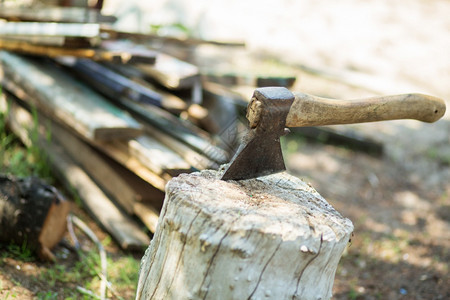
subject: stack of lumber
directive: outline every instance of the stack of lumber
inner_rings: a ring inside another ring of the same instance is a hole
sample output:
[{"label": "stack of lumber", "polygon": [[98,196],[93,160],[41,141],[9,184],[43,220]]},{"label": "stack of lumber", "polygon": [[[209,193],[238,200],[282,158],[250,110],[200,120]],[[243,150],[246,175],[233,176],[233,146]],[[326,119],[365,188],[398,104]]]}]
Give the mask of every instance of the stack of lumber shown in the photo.
[{"label": "stack of lumber", "polygon": [[28,8],[9,6],[0,8],[0,75],[2,90],[1,110],[7,117],[9,128],[27,145],[36,144],[45,152],[56,176],[79,196],[85,207],[124,249],[142,249],[149,244],[149,233],[155,231],[167,181],[180,174],[206,169],[216,169],[229,160],[238,142],[239,113],[246,104],[247,99],[219,80],[222,75],[209,70],[207,74],[202,72],[197,64],[181,60],[160,48],[152,48],[152,43],[164,41],[181,49],[191,51],[203,43],[216,47],[238,47],[211,41],[168,39],[148,35],[118,32],[102,23],[114,21],[114,17],[101,15],[97,9],[65,7]]}]

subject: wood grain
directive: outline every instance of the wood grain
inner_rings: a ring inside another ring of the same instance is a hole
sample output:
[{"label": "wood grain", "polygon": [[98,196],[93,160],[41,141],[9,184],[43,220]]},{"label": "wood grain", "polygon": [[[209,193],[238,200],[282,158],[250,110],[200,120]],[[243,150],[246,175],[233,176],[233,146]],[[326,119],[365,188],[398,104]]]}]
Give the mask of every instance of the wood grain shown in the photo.
[{"label": "wood grain", "polygon": [[287,127],[317,126],[326,125],[348,124],[401,119],[414,119],[426,122],[434,122],[441,118],[445,112],[445,104],[443,100],[432,96],[420,94],[407,94],[351,100],[342,100],[322,98],[302,93],[296,93],[294,102],[291,107],[286,122]]}]

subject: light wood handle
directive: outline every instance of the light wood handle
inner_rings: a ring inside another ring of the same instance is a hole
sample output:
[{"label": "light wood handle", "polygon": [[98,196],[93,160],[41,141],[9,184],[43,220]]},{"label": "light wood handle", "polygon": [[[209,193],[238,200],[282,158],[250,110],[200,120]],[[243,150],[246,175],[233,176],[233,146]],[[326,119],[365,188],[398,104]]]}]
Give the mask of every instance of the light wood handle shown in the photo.
[{"label": "light wood handle", "polygon": [[286,120],[286,127],[320,126],[325,125],[348,124],[389,120],[402,119],[414,119],[426,122],[435,122],[443,116],[446,108],[443,100],[432,96],[420,94],[407,94],[351,100],[342,100],[322,98],[302,93],[295,93],[295,99],[291,107]]}]

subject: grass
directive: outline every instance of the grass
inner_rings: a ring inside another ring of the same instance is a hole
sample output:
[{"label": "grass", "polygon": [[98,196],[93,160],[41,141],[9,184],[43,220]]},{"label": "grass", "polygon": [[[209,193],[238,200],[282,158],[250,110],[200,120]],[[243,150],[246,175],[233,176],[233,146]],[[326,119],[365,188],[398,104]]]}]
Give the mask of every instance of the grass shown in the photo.
[{"label": "grass", "polygon": [[[45,179],[51,182],[51,173],[45,153],[41,151],[37,145],[38,133],[37,128],[38,120],[36,111],[34,111],[33,116],[35,125],[32,133],[31,134],[31,144],[29,147],[25,147],[15,135],[8,131],[6,124],[7,124],[7,119],[8,107],[6,113],[0,112],[0,168],[1,172],[10,174],[21,177],[33,176],[37,176]],[[48,133],[47,137],[51,137]],[[0,90],[0,97],[1,95],[1,88]]]}]

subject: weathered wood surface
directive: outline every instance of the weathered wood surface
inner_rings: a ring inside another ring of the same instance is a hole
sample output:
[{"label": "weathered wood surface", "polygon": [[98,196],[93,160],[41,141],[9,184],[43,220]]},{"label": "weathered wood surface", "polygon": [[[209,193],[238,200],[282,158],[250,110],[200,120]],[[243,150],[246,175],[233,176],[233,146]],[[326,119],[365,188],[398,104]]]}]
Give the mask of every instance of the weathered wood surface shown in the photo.
[{"label": "weathered wood surface", "polygon": [[0,174],[0,242],[8,244],[15,244],[21,246],[26,245],[28,249],[35,251],[42,260],[55,260],[55,257],[51,250],[62,238],[66,230],[66,219],[70,211],[71,204],[53,187],[36,177],[22,178],[18,178]]},{"label": "weathered wood surface", "polygon": [[330,299],[337,265],[353,230],[351,221],[343,217],[310,186],[296,177],[281,173],[250,180],[225,182],[220,180],[221,172],[205,171],[199,173],[180,175],[168,184],[165,202],[160,217],[157,230],[151,244],[142,260],[136,299]]},{"label": "weathered wood surface", "polygon": [[413,119],[425,122],[434,122],[441,118],[445,113],[446,107],[444,100],[436,97],[423,94],[415,93],[375,97],[347,100],[324,98],[303,93],[297,92],[294,100],[286,118],[286,127],[315,126],[345,124],[359,123],[403,119]]},{"label": "weathered wood surface", "polygon": [[[70,56],[84,58],[88,58],[97,61],[105,61],[119,63],[127,63],[129,60],[129,53],[119,52],[113,52],[97,48],[70,48],[54,46],[34,44],[28,41],[0,39],[0,49],[20,53],[54,58],[64,56]],[[64,42],[65,43],[69,40],[65,37]]]},{"label": "weathered wood surface", "polygon": [[[166,184],[172,177],[170,173],[170,167],[163,165],[162,169],[169,171],[164,173],[158,174],[151,170],[135,157],[130,154],[130,148],[127,140],[108,141],[94,140],[89,136],[83,135],[83,132],[77,132],[77,128],[74,128],[60,120],[55,120],[62,124],[71,132],[67,134],[77,133],[78,136],[101,152],[110,157],[113,161],[118,163],[158,190],[163,192]],[[14,89],[13,93],[20,99],[30,103],[34,103],[34,99],[21,90]],[[47,118],[51,118],[53,114],[43,111]],[[95,167],[88,162],[89,158],[85,158],[86,162],[95,171]],[[122,203],[127,209],[132,209],[132,205]],[[6,82],[6,89],[8,92],[11,86]],[[67,140],[63,141],[63,143],[70,143],[70,136]],[[159,167],[155,167],[153,169],[161,170],[161,164],[159,164]],[[56,122],[54,126],[58,126]],[[82,145],[78,147],[85,147]],[[178,172],[174,170],[175,173]]]},{"label": "weathered wood surface", "polygon": [[156,128],[150,125],[146,124],[145,129],[146,133],[152,137],[153,137],[174,151],[193,167],[198,170],[207,169],[216,169],[220,166],[216,162],[205,155],[194,150],[179,140],[173,137],[162,132]]},{"label": "weathered wood surface", "polygon": [[170,112],[177,114],[187,109],[188,105],[187,101],[184,100],[178,96],[149,82],[150,81],[145,80],[145,76],[138,70],[129,64],[116,64],[108,62],[103,62],[103,65],[107,67],[115,72],[132,80],[149,89],[154,91],[162,96],[161,107]]},{"label": "weathered wood surface", "polygon": [[99,140],[130,139],[142,133],[140,124],[128,114],[112,104],[53,65],[45,62],[22,57],[17,55],[2,51],[0,55],[0,60],[3,71],[2,81],[5,87],[23,99],[37,106],[46,113],[52,115],[59,121],[71,127],[80,134],[90,139]]},{"label": "weathered wood surface", "polygon": [[208,40],[189,37],[184,37],[166,36],[155,34],[146,34],[133,32],[129,32],[117,30],[107,26],[102,26],[102,32],[107,33],[110,39],[121,40],[125,39],[132,40],[137,42],[146,43],[153,42],[157,44],[174,44],[178,47],[185,46],[194,46],[202,44],[209,44],[218,46],[241,47],[245,47],[245,43],[242,41],[224,41]]},{"label": "weathered wood surface", "polygon": [[[39,115],[40,123],[44,125],[54,139],[63,147],[65,152],[83,168],[98,184],[101,188],[105,191],[126,211],[130,214],[134,214],[134,206],[136,202],[143,202],[162,203],[164,193],[146,182],[142,182],[139,177],[126,170],[121,168],[118,163],[108,158],[103,154],[80,139],[68,130],[40,114]],[[160,203],[156,207],[160,208]]]},{"label": "weathered wood surface", "polygon": [[104,40],[101,44],[101,48],[105,50],[109,51],[113,53],[124,53],[124,56],[128,55],[127,63],[130,64],[140,63],[149,64],[154,64],[158,55],[158,52],[150,49],[143,45],[135,44],[129,41],[124,41]]},{"label": "weathered wood surface", "polygon": [[0,5],[0,17],[12,21],[22,21],[53,22],[76,23],[90,23],[113,22],[117,19],[113,16],[107,16],[100,14],[98,10],[78,7],[59,7],[55,6],[25,7]]},{"label": "weathered wood surface", "polygon": [[102,65],[93,61],[85,59],[77,59],[70,62],[64,61],[60,59],[58,61],[70,66],[70,67],[95,84],[95,88],[100,90],[105,94],[112,96],[113,95],[127,98],[133,101],[154,105],[160,107],[162,106],[162,95],[125,77]]},{"label": "weathered wood surface", "polygon": [[[93,76],[92,72],[83,71],[77,68],[73,68],[86,82],[90,84],[100,92],[106,95],[113,101],[134,115],[139,120],[146,124],[150,124],[166,134],[182,142],[193,150],[205,156],[215,164],[209,166],[217,168],[219,164],[227,162],[229,158],[229,154],[215,143],[208,133],[195,126],[191,123],[180,119],[168,112],[158,107],[146,105],[138,102],[132,101],[125,95],[117,95],[114,91],[98,81],[99,76]],[[174,143],[168,144],[158,138],[157,139],[179,154],[192,165],[196,168],[198,164],[193,164],[192,159],[188,161],[185,155],[178,152],[179,147],[171,147]]]},{"label": "weathered wood surface", "polygon": [[1,39],[4,43],[9,43],[13,46],[15,42],[22,43],[28,43],[33,45],[48,46],[52,47],[52,46],[69,48],[73,48],[92,47],[96,43],[89,39],[75,37],[75,38],[60,36],[36,36],[10,35],[8,36],[2,36]]},{"label": "weathered wood surface", "polygon": [[[82,201],[87,209],[104,228],[118,243],[122,248],[131,250],[136,249],[140,250],[151,241],[146,234],[141,230],[137,224],[115,206],[111,200],[97,185],[82,168],[64,152],[64,148],[54,140],[50,143],[46,138],[45,127],[41,126],[37,129],[34,128],[35,123],[31,114],[25,109],[16,106],[8,113],[8,124],[12,131],[27,145],[34,143],[45,152],[54,171],[64,184],[69,191],[75,191]],[[36,141],[31,138],[32,133],[37,131],[39,135]]]},{"label": "weathered wood surface", "polygon": [[128,147],[131,155],[137,158],[140,162],[151,170],[158,174],[162,174],[166,173],[172,176],[176,176],[182,173],[187,173],[193,171],[192,167],[183,159],[180,156],[157,140],[147,135],[144,135],[128,141]]},{"label": "weathered wood surface", "polygon": [[154,65],[142,64],[136,64],[136,67],[145,74],[164,86],[171,89],[192,88],[199,80],[200,75],[199,70],[196,66],[164,53],[158,53],[156,61]]},{"label": "weathered wood surface", "polygon": [[7,22],[0,25],[0,37],[9,36],[52,36],[75,37],[79,37],[89,39],[97,39],[99,42],[100,36],[100,25],[95,23],[89,23],[85,24],[79,23],[69,23],[25,22]]},{"label": "weathered wood surface", "polygon": [[103,152],[116,161],[131,171],[139,177],[161,191],[165,191],[165,186],[172,177],[166,173],[158,174],[149,169],[136,158],[129,153],[128,145],[126,142],[116,141],[111,141],[109,142],[100,142],[96,143],[96,147],[98,147]]}]

